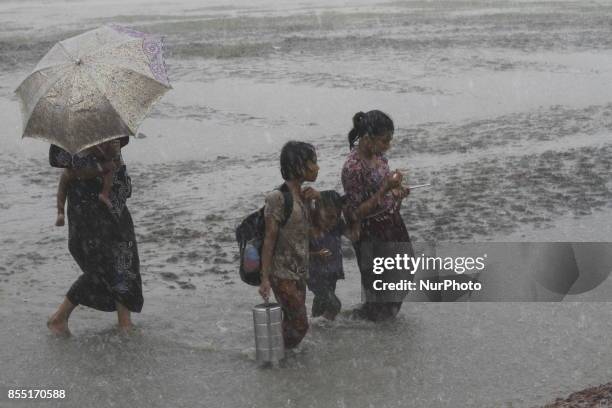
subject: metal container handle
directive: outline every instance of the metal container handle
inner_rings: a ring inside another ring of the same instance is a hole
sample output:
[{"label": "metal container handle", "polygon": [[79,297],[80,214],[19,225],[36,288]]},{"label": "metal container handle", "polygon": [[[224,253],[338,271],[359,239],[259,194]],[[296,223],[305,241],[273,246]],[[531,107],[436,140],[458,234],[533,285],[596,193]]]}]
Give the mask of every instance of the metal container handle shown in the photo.
[{"label": "metal container handle", "polygon": [[268,339],[268,361],[272,361],[272,338],[271,321],[270,308],[268,299],[266,297],[264,304],[265,304],[266,312],[267,337]]}]

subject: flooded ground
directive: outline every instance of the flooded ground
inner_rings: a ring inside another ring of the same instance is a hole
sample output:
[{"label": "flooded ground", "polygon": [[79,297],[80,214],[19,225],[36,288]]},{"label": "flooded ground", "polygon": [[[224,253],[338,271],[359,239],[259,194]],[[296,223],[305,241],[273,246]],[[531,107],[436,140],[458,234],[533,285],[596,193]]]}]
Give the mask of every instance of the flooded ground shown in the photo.
[{"label": "flooded ground", "polygon": [[[315,319],[302,347],[280,369],[262,370],[255,367],[250,309],[259,301],[255,290],[237,280],[233,228],[240,218],[262,205],[265,192],[279,184],[278,153],[284,141],[297,138],[316,145],[321,171],[315,187],[341,189],[339,172],[349,147],[346,137],[354,112],[377,108],[392,114],[397,130],[389,156],[392,167],[407,169],[410,184],[430,182],[432,189],[415,191],[403,206],[403,216],[415,241],[612,241],[612,68],[612,3],[554,2],[346,2],[334,1],[232,3],[216,2],[21,2],[0,0],[0,33],[0,175],[0,313],[2,317],[0,386],[6,387],[67,389],[68,399],[49,406],[86,406],[93,400],[109,406],[322,407],[532,407],[586,387],[611,381],[612,357],[609,351],[612,307],[608,303],[502,304],[405,304],[396,323],[378,325],[341,318],[333,324]],[[139,30],[166,35],[167,63],[174,90],[164,98],[123,152],[135,187],[129,206],[135,222],[142,265],[145,302],[143,313],[135,318],[140,334],[126,339],[113,332],[114,315],[78,308],[71,321],[72,339],[50,338],[44,324],[79,271],[67,251],[66,229],[54,227],[54,196],[60,172],[47,166],[47,144],[19,138],[21,125],[14,89],[56,41],[107,22],[118,22]],[[347,245],[345,264],[347,279],[339,283],[339,296],[347,310],[360,301],[358,274],[352,253]]]}]

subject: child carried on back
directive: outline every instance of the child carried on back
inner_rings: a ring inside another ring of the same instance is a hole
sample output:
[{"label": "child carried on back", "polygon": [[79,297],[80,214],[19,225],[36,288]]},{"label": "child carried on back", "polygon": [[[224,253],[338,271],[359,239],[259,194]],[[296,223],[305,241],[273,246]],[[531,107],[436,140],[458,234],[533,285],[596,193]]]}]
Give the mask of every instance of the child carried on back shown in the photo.
[{"label": "child carried on back", "polygon": [[359,223],[348,223],[344,220],[351,218],[343,210],[343,198],[336,191],[329,190],[320,192],[320,199],[316,201],[316,207],[311,212],[310,247],[309,276],[307,283],[309,290],[313,292],[314,296],[312,307],[312,317],[322,316],[333,321],[341,308],[341,302],[335,294],[336,282],[340,279],[344,279],[341,244],[341,236],[344,235],[353,241],[357,240]]},{"label": "child carried on back", "polygon": [[[110,209],[112,208],[112,203],[110,199],[110,194],[113,184],[113,180],[114,174],[118,167],[120,160],[120,153],[121,145],[119,139],[115,139],[94,146],[83,151],[77,154],[85,156],[91,154],[95,159],[95,167],[91,169],[102,177],[102,188],[98,196],[99,200]],[[70,182],[74,180],[73,172],[67,168],[62,173],[58,187],[57,196],[57,211],[56,226],[63,226],[65,223],[65,213],[64,209],[67,196],[68,187]]]}]

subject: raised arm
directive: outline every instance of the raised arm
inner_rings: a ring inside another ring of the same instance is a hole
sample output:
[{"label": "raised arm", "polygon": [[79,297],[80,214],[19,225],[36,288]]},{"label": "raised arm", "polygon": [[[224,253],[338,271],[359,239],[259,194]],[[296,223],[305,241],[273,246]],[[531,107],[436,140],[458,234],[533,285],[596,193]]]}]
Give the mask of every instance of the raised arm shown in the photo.
[{"label": "raised arm", "polygon": [[360,172],[356,171],[352,171],[346,167],[342,170],[342,182],[347,199],[347,205],[348,209],[357,220],[362,219],[372,213],[382,201],[386,193],[393,189],[401,186],[402,177],[400,173],[389,173],[383,180],[380,187],[372,195],[368,197],[364,190],[366,184],[365,183]]},{"label": "raised arm", "polygon": [[117,160],[120,156],[121,144],[119,139],[114,139],[103,143],[99,145],[99,147],[103,154],[106,161],[112,161]]}]

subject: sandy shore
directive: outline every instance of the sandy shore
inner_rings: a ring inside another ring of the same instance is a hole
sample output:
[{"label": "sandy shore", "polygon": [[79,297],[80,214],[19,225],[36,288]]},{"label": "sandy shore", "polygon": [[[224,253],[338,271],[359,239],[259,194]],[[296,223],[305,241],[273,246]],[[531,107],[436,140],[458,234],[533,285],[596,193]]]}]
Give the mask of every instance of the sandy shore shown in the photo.
[{"label": "sandy shore", "polygon": [[571,395],[564,399],[559,398],[553,403],[547,405],[543,408],[567,408],[596,407],[607,406],[612,403],[612,383],[608,383],[600,386],[593,387],[577,392],[571,394]]}]

